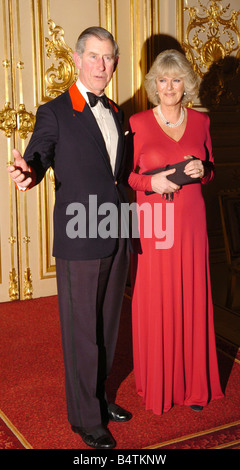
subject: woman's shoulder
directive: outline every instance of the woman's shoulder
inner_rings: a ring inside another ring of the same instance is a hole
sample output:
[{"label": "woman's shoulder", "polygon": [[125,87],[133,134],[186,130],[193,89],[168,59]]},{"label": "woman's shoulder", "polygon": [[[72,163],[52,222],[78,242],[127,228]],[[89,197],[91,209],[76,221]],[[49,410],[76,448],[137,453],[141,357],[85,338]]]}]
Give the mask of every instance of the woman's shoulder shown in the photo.
[{"label": "woman's shoulder", "polygon": [[151,119],[153,113],[152,109],[147,110],[141,111],[132,115],[129,120],[131,126],[142,125],[140,124],[145,124],[148,119]]}]

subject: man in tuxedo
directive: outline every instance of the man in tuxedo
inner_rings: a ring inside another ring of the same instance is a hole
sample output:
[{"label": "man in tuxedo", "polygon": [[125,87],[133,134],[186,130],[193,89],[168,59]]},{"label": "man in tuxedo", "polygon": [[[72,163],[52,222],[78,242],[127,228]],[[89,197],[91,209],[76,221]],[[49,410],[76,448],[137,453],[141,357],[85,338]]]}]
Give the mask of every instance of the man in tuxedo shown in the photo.
[{"label": "man in tuxedo", "polygon": [[[20,190],[30,189],[41,181],[50,165],[55,171],[55,197],[53,254],[56,258],[57,282],[64,362],[68,418],[73,431],[79,434],[87,445],[98,449],[113,448],[117,444],[107,427],[107,421],[128,421],[132,414],[114,403],[108,403],[105,390],[105,381],[111,369],[116,345],[121,308],[129,262],[128,244],[126,238],[121,237],[119,223],[121,202],[128,202],[122,180],[124,138],[122,128],[122,112],[116,103],[106,97],[104,91],[116,69],[118,58],[118,47],[112,35],[101,27],[91,27],[82,32],[78,38],[74,60],[79,73],[78,80],[65,93],[38,108],[34,131],[23,158],[17,150],[13,150],[14,162],[8,168],[11,177]],[[115,207],[114,215],[108,220],[106,207]],[[108,224],[111,228],[108,236]]]}]

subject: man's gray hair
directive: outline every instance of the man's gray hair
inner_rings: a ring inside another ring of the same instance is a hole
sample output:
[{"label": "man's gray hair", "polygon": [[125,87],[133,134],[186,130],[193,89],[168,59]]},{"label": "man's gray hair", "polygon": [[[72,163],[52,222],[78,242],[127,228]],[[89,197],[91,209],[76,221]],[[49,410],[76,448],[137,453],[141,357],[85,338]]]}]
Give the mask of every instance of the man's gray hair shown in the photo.
[{"label": "man's gray hair", "polygon": [[86,44],[87,39],[93,36],[101,40],[109,40],[112,42],[114,49],[114,58],[117,59],[119,55],[119,48],[113,36],[110,32],[105,29],[101,27],[89,27],[82,32],[78,38],[76,45],[76,52],[80,55],[84,52]]}]

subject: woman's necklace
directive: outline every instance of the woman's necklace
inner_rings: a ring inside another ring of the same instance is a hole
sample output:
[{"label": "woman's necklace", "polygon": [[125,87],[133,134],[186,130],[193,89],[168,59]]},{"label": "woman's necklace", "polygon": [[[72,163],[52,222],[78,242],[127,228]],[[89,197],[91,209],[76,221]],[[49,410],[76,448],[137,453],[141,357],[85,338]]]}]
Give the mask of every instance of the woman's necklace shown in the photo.
[{"label": "woman's necklace", "polygon": [[172,123],[165,118],[161,111],[161,106],[160,104],[157,108],[158,113],[161,119],[164,123],[166,125],[169,127],[177,127],[181,125],[183,121],[185,116],[184,110],[181,106],[181,111],[179,120],[175,123]]}]

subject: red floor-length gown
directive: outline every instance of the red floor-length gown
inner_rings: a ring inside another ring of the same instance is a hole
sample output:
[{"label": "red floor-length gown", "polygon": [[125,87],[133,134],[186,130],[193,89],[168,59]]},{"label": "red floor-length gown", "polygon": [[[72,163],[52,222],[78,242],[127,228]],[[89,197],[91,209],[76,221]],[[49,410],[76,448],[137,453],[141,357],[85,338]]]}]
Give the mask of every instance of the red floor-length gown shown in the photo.
[{"label": "red floor-length gown", "polygon": [[[130,125],[134,138],[134,161],[133,170],[129,178],[129,184],[136,192],[136,199],[139,209],[144,202],[147,209],[142,218],[142,210],[139,228],[142,254],[133,255],[133,265],[136,276],[133,282],[132,313],[134,370],[137,392],[143,399],[146,409],[150,409],[157,415],[169,410],[174,404],[183,405],[198,405],[205,406],[209,401],[223,396],[220,384],[216,351],[208,255],[208,243],[206,222],[205,205],[201,190],[201,184],[207,184],[213,177],[213,171],[208,171],[200,183],[183,186],[174,196],[173,202],[169,202],[157,194],[145,195],[145,190],[151,190],[151,176],[142,175],[143,172],[182,161],[187,154],[213,162],[208,116],[195,110],[188,109],[186,129],[181,139],[176,141],[169,137],[158,124],[152,110],[142,112],[130,117]],[[161,232],[157,232],[153,224],[151,237],[149,233],[149,205],[153,211],[162,207],[162,214],[157,220],[158,227],[162,222],[162,230],[166,230],[165,244],[160,247],[155,243],[160,240]],[[165,219],[168,204],[173,205],[174,215],[173,226]],[[174,229],[174,241],[167,236]],[[138,166],[140,171],[134,172]]]}]

